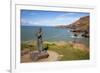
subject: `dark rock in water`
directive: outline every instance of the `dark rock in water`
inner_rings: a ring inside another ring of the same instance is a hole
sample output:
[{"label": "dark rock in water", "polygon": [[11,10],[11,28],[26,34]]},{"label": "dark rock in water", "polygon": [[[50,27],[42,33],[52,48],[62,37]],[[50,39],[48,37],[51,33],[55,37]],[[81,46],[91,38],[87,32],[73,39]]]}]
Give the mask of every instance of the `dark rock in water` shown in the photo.
[{"label": "dark rock in water", "polygon": [[84,37],[89,37],[89,31],[83,31],[85,32],[81,35]]},{"label": "dark rock in water", "polygon": [[34,51],[33,52],[32,51],[30,55],[33,61],[36,61],[40,59],[48,58],[49,54],[47,52],[41,51],[43,52]]},{"label": "dark rock in water", "polygon": [[87,37],[88,39],[89,35],[90,34],[82,34],[82,37]]},{"label": "dark rock in water", "polygon": [[79,35],[75,34],[73,35],[76,37]]},{"label": "dark rock in water", "polygon": [[71,32],[82,33],[83,33],[82,36],[83,37],[89,37],[89,29],[90,25],[89,21],[90,17],[88,16],[84,16],[86,17],[82,17],[78,20],[71,24],[66,27],[69,27],[71,30]]},{"label": "dark rock in water", "polygon": [[85,31],[78,29],[74,29],[70,31],[73,32],[75,32],[78,33],[76,32],[80,33]]}]

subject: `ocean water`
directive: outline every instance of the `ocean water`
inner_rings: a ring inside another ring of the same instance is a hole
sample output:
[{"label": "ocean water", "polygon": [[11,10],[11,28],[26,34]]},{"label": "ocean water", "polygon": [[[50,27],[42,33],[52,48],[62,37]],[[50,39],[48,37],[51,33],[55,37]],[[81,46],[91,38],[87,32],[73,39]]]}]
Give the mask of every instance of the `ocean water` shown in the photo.
[{"label": "ocean water", "polygon": [[[41,26],[43,34],[43,40],[46,41],[74,41],[75,40],[84,44],[87,46],[89,46],[89,38],[85,38],[80,36],[76,37],[75,37],[73,32],[70,32],[70,29],[66,28],[67,29],[63,28],[52,27],[42,26]],[[25,41],[36,40],[37,36],[36,38],[36,33],[39,29],[41,27],[37,26],[21,26],[21,41]]]}]

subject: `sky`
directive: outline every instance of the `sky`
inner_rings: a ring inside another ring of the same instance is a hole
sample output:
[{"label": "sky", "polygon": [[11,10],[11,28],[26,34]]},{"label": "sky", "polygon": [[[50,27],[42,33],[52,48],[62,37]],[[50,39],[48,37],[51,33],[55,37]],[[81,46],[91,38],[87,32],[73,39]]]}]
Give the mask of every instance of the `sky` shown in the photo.
[{"label": "sky", "polygon": [[24,26],[55,26],[64,25],[68,25],[74,22],[80,18],[85,16],[89,16],[89,13],[75,12],[62,12],[58,11],[60,12],[56,11],[50,11],[36,10],[21,10],[21,25]]}]

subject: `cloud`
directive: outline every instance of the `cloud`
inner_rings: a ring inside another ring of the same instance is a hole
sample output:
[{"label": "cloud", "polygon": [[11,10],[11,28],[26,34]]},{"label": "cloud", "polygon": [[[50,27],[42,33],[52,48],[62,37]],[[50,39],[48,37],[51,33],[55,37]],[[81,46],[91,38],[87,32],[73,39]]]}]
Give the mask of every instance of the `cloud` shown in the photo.
[{"label": "cloud", "polygon": [[[21,25],[32,25],[33,23],[33,21],[26,19],[21,19]],[[35,22],[35,24],[36,24],[36,23]]]},{"label": "cloud", "polygon": [[32,18],[22,18],[21,21],[21,25],[26,25],[31,26],[29,25],[36,26],[52,26],[63,25],[67,25],[74,22],[75,21],[79,19],[79,17],[78,17],[74,14],[79,14],[77,13],[68,13],[70,12],[67,13],[58,15],[51,18],[42,18],[38,19]]},{"label": "cloud", "polygon": [[21,25],[27,25],[31,26],[29,25],[39,26],[43,26],[43,25],[47,26],[49,22],[50,23],[52,21],[48,20],[41,20],[35,21],[31,19],[21,19]]}]

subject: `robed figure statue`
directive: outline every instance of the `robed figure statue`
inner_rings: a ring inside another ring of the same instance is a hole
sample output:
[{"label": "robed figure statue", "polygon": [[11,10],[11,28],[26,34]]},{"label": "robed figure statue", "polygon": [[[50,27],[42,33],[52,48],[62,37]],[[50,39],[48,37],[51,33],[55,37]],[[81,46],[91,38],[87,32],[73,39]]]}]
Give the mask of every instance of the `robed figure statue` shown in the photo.
[{"label": "robed figure statue", "polygon": [[42,34],[43,36],[42,28],[40,27],[36,35],[37,35],[37,46],[39,53],[41,53],[43,49],[43,41]]},{"label": "robed figure statue", "polygon": [[43,34],[41,26],[36,33],[37,41],[37,46],[38,52],[37,50],[30,53],[30,55],[33,61],[36,61],[40,59],[47,58],[48,58],[49,55],[47,51],[48,49],[48,44],[47,47],[43,48]]}]

